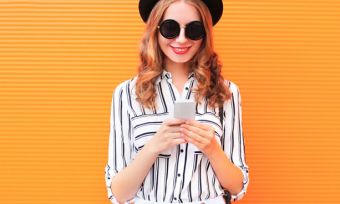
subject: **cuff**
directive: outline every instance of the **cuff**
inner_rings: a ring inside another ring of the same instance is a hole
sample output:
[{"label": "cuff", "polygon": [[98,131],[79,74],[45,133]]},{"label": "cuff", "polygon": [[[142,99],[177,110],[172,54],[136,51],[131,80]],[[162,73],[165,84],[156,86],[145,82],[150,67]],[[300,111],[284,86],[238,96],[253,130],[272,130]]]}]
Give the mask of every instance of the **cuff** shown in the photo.
[{"label": "cuff", "polygon": [[[110,203],[116,204],[120,204],[113,194],[110,187],[107,187],[108,197],[108,199],[112,202]],[[125,204],[134,203],[134,200],[136,199],[133,198],[129,200],[122,203]]]},{"label": "cuff", "polygon": [[[113,194],[111,188],[112,179],[114,175],[115,175],[113,171],[108,164],[107,166],[106,164],[105,171],[105,180],[107,192],[108,199],[114,204],[120,204],[116,198]],[[134,203],[134,198],[131,198],[133,199],[123,202],[124,204],[128,204],[132,202],[133,201]]]},{"label": "cuff", "polygon": [[246,193],[248,186],[249,182],[249,178],[248,167],[238,167],[240,168],[243,175],[243,187],[241,191],[242,192],[240,192],[236,195],[231,195],[231,201],[237,201],[242,199]]},{"label": "cuff", "polygon": [[108,193],[108,199],[112,202],[110,203],[116,204],[120,204],[115,197],[114,197],[110,188],[107,189]]}]

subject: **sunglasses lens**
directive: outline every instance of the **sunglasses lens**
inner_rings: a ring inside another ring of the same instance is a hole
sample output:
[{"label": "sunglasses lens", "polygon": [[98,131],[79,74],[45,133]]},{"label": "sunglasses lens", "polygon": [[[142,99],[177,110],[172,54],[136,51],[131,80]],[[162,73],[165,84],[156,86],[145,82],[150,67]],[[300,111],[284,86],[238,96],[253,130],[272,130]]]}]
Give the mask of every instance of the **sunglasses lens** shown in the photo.
[{"label": "sunglasses lens", "polygon": [[172,39],[178,36],[180,32],[180,27],[178,23],[176,21],[172,20],[166,20],[162,22],[160,26],[160,32],[162,35],[164,37],[168,39]]},{"label": "sunglasses lens", "polygon": [[187,37],[191,39],[192,40],[197,40],[203,38],[205,34],[205,32],[203,24],[199,21],[194,21],[190,23],[186,26],[186,28],[185,33]]}]

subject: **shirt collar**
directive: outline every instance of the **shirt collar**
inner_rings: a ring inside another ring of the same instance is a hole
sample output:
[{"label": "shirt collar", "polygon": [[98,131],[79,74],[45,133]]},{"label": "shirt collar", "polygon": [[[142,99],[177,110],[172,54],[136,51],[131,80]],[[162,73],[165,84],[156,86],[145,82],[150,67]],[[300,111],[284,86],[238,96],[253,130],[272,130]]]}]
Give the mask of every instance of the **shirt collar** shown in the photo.
[{"label": "shirt collar", "polygon": [[[158,82],[164,79],[171,80],[172,80],[172,76],[170,72],[169,72],[164,69],[163,70],[160,76],[157,80],[157,82]],[[195,75],[195,73],[194,72],[190,72],[188,76],[188,79],[190,79],[194,77]]]},{"label": "shirt collar", "polygon": [[172,79],[172,77],[171,73],[163,69],[162,73],[162,77],[160,78],[164,79],[164,78],[168,79]]},{"label": "shirt collar", "polygon": [[194,72],[190,72],[188,76],[188,80],[189,79],[195,76],[195,73]]}]

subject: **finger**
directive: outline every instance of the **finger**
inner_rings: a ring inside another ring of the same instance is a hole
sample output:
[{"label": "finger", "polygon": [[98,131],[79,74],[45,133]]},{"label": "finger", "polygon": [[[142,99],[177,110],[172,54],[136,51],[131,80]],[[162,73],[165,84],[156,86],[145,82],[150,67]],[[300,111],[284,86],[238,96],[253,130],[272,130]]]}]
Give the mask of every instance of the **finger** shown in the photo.
[{"label": "finger", "polygon": [[212,125],[200,123],[197,121],[191,121],[193,125],[194,123],[196,126],[197,127],[202,128],[200,129],[205,131],[205,133],[201,132],[201,134],[205,134],[209,137],[211,137],[215,135],[215,129]]},{"label": "finger", "polygon": [[188,142],[184,139],[183,138],[179,139],[176,139],[172,140],[172,144],[175,145],[187,143]]},{"label": "finger", "polygon": [[180,133],[181,131],[181,127],[179,126],[172,126],[168,127],[166,131],[169,133]]},{"label": "finger", "polygon": [[[203,142],[205,143],[206,142],[210,143],[208,142],[214,137],[215,133],[215,131],[213,127],[212,126],[210,131],[207,131],[193,126],[187,125],[181,125],[181,127],[186,129],[190,132],[194,132],[195,133],[199,136],[203,138],[203,139],[198,141]],[[196,139],[198,139],[197,136]]]},{"label": "finger", "polygon": [[194,145],[199,149],[201,150],[203,148],[201,143],[200,143],[193,139],[189,137],[185,139],[188,143],[190,143]]},{"label": "finger", "polygon": [[180,133],[170,133],[168,134],[168,138],[173,139],[183,139],[186,137],[184,135],[179,132]]},{"label": "finger", "polygon": [[210,141],[204,137],[201,136],[192,131],[186,130],[188,129],[183,128],[182,131],[186,137],[191,138],[191,139],[196,141],[196,142],[204,144],[204,143],[208,143]]},{"label": "finger", "polygon": [[204,130],[209,131],[212,129],[212,126],[205,124],[198,122],[200,121],[192,120],[188,120],[184,123],[188,125],[192,125],[198,127],[199,127]]},{"label": "finger", "polygon": [[207,131],[201,129],[201,128],[193,126],[194,125],[188,125],[185,124],[181,125],[181,127],[187,129],[188,131],[193,132],[204,137],[207,133]]},{"label": "finger", "polygon": [[164,121],[164,123],[165,125],[172,126],[180,125],[184,123],[185,121],[185,120],[173,118],[170,118]]}]

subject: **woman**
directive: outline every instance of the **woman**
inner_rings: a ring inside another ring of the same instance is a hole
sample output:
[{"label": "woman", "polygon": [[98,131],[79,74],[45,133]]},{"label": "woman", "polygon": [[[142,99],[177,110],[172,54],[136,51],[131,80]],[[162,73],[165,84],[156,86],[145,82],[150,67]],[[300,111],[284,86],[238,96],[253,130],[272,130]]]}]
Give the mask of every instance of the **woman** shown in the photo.
[{"label": "woman", "polygon": [[[141,45],[141,62],[137,76],[118,85],[112,97],[111,119],[108,162],[105,168],[105,176],[109,199],[114,203],[121,203],[134,200],[136,204],[159,203],[209,203],[218,204],[225,203],[224,192],[230,192],[233,200],[240,200],[246,191],[248,184],[248,167],[245,162],[244,144],[242,132],[241,113],[241,100],[238,88],[234,83],[223,79],[221,72],[221,66],[213,49],[212,32],[212,26],[216,24],[222,15],[223,6],[221,0],[140,0],[139,5],[140,15],[146,23],[146,30]],[[195,120],[187,120],[172,118],[172,114],[175,101],[194,100],[196,104],[196,111]]]}]

